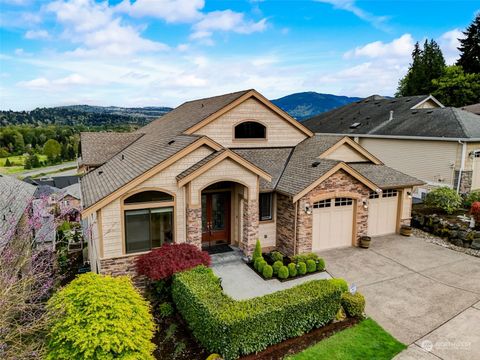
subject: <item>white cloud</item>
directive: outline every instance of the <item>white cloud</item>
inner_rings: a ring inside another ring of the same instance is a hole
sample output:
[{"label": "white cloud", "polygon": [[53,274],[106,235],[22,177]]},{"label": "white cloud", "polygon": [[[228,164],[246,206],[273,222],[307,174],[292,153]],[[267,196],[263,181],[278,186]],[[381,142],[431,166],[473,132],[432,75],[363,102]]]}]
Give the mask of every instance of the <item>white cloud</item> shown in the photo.
[{"label": "white cloud", "polygon": [[202,15],[201,11],[205,4],[205,0],[137,0],[133,3],[129,0],[124,0],[115,7],[115,11],[126,13],[133,17],[149,17],[162,19],[169,23],[192,22],[199,19]]},{"label": "white cloud", "polygon": [[381,57],[396,58],[409,58],[414,47],[414,38],[409,34],[404,34],[399,38],[395,39],[388,43],[385,43],[381,41],[377,41],[369,43],[363,46],[358,47],[345,53],[344,57],[348,59],[352,58],[361,57],[377,58]]},{"label": "white cloud", "polygon": [[16,84],[21,87],[32,90],[59,90],[57,89],[78,85],[87,85],[92,83],[92,81],[81,75],[75,73],[64,77],[51,80],[44,77],[37,78],[27,81],[22,81]]},{"label": "white cloud", "polygon": [[194,32],[191,34],[191,39],[200,39],[209,37],[216,31],[229,32],[233,32],[241,34],[250,34],[256,32],[260,32],[265,30],[267,25],[266,18],[259,20],[261,21],[255,22],[250,20],[246,20],[244,13],[235,12],[231,10],[225,10],[221,11],[215,11],[208,13],[197,23],[193,27]]},{"label": "white cloud", "polygon": [[25,38],[28,39],[48,39],[49,37],[49,33],[45,30],[28,30],[25,34]]},{"label": "white cloud", "polygon": [[385,31],[387,28],[385,24],[388,19],[388,16],[376,16],[358,7],[355,0],[314,0],[322,3],[332,4],[335,8],[347,11],[352,13],[359,18],[370,23],[374,26]]},{"label": "white cloud", "polygon": [[459,54],[458,48],[460,45],[459,38],[464,38],[464,34],[458,29],[453,29],[441,35],[438,41],[444,55],[447,64],[454,64],[458,58]]},{"label": "white cloud", "polygon": [[140,52],[152,52],[165,50],[169,48],[163,43],[152,41],[141,36],[139,29],[129,25],[124,25],[119,17],[115,17],[114,13],[107,3],[97,3],[92,0],[73,0],[69,2],[61,1],[55,1],[47,6],[47,10],[55,13],[57,20],[65,27],[64,38],[74,43],[79,43],[83,45],[70,53],[79,56],[89,56],[93,55],[112,56],[121,56],[133,54]]}]

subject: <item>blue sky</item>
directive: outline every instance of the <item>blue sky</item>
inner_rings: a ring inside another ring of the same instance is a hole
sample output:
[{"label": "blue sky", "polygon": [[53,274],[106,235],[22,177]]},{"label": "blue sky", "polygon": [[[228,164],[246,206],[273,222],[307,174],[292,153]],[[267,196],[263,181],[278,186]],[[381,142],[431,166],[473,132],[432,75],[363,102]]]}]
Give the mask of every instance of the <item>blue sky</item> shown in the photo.
[{"label": "blue sky", "polygon": [[37,107],[76,104],[130,106],[164,105],[175,106],[186,100],[254,87],[270,99],[301,91],[313,91],[353,96],[367,96],[373,94],[393,95],[399,78],[407,71],[413,43],[433,37],[441,46],[448,63],[453,63],[458,55],[456,48],[458,38],[480,9],[479,1],[424,1],[286,0],[211,1],[207,0],[118,0],[105,1],[84,0],[0,0],[0,109],[27,110]]}]

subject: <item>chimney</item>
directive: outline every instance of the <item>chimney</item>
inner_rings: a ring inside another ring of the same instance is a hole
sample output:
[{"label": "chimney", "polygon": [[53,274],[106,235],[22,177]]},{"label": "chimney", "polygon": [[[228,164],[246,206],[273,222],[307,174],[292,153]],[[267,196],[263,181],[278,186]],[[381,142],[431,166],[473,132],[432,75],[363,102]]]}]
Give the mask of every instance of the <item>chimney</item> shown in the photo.
[{"label": "chimney", "polygon": [[394,112],[393,110],[390,110],[389,121],[393,120],[393,116]]}]

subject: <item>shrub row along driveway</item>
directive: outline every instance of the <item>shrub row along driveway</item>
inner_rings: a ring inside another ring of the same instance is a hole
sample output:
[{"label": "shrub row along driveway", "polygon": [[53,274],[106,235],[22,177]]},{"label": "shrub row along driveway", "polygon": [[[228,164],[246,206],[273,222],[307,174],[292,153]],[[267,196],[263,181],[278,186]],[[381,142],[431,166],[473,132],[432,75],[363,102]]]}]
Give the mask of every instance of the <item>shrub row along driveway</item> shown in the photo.
[{"label": "shrub row along driveway", "polygon": [[[370,249],[348,248],[326,251],[319,254],[326,260],[327,270],[332,276],[345,278],[348,282],[356,284],[367,300],[366,312],[395,337],[406,344],[410,345],[408,349],[397,357],[398,360],[415,359],[476,359],[480,353],[480,259],[431,244],[414,237],[407,238],[395,235],[374,238]],[[431,352],[422,351],[422,346]]]}]

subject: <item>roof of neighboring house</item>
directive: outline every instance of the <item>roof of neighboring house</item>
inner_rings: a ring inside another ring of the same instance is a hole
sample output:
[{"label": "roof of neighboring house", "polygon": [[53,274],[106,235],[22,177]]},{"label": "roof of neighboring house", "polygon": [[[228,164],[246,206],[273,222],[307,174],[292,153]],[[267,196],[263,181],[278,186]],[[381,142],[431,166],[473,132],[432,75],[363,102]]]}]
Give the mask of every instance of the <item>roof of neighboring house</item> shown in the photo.
[{"label": "roof of neighboring house", "polygon": [[32,185],[16,179],[12,177],[4,175],[0,175],[0,251],[10,239],[15,232],[18,223],[24,213],[30,204],[35,192],[36,187]]},{"label": "roof of neighboring house", "polygon": [[86,174],[81,181],[82,187],[83,203],[85,209],[117,190],[150,169],[164,161],[202,137],[194,135],[181,135],[184,131],[208,117],[244,95],[251,90],[246,90],[238,92],[186,102],[165,115],[136,131],[137,134],[144,134],[97,169]]},{"label": "roof of neighboring house", "polygon": [[83,132],[80,134],[81,148],[81,160],[79,164],[89,166],[100,166],[132,143],[140,138],[144,134],[138,133],[103,132]]},{"label": "roof of neighboring house", "polygon": [[34,195],[36,199],[49,196],[60,191],[60,189],[53,187],[49,185],[38,185]]},{"label": "roof of neighboring house", "polygon": [[478,104],[474,104],[462,107],[461,109],[475,114],[480,115],[480,103],[476,103]]},{"label": "roof of neighboring house", "polygon": [[414,107],[432,97],[426,96],[417,96],[394,98],[384,98],[376,96],[367,98],[318,115],[303,122],[309,129],[317,133],[326,133],[351,135],[372,135],[426,137],[466,139],[471,138],[480,138],[480,116],[459,109],[446,107],[424,108],[416,108]]},{"label": "roof of neighboring house", "polygon": [[271,191],[275,189],[294,148],[290,147],[279,147],[277,148],[253,148],[231,149],[236,153],[243,157],[248,161],[267,172],[272,176],[272,181],[269,182],[264,179],[260,179],[260,191]]},{"label": "roof of neighboring house", "polygon": [[39,178],[35,178],[27,177],[23,179],[23,181],[33,185],[39,186],[43,185],[53,187],[58,189],[62,189],[75,184],[79,183],[79,175],[70,175],[68,176],[44,177]]}]

